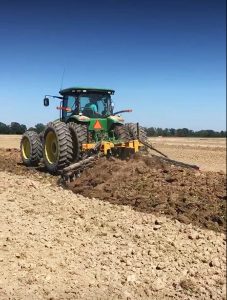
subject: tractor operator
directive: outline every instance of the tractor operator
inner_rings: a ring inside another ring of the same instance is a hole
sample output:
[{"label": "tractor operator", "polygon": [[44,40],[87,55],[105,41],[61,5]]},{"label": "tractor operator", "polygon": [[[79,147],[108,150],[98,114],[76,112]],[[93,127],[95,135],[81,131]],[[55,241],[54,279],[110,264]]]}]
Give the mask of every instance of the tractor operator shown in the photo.
[{"label": "tractor operator", "polygon": [[94,114],[98,112],[96,100],[95,99],[91,99],[90,102],[85,105],[84,110],[89,110]]},{"label": "tractor operator", "polygon": [[97,99],[98,101],[97,96],[95,96],[91,98],[89,103],[86,104],[83,111],[84,115],[88,116],[89,117],[101,116],[100,112],[99,114],[98,112]]}]

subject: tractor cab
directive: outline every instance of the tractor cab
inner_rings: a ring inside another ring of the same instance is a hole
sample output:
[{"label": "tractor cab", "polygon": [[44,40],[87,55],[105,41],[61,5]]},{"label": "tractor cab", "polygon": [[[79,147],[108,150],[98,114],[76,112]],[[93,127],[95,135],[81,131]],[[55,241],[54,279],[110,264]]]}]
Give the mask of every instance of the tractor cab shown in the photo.
[{"label": "tractor cab", "polygon": [[143,138],[145,131],[137,124],[129,123],[124,125],[124,120],[120,114],[126,112],[131,112],[130,109],[113,112],[113,103],[111,97],[115,90],[107,89],[75,87],[65,89],[59,91],[60,96],[46,95],[44,99],[44,107],[49,105],[49,97],[60,100],[60,106],[56,108],[60,109],[60,118],[47,124],[44,131],[40,136],[34,131],[28,131],[23,135],[21,143],[21,153],[22,159],[25,165],[30,166],[38,165],[43,157],[44,163],[49,172],[54,174],[59,172],[71,170],[73,165],[80,161],[82,165],[86,158],[90,161],[90,156],[99,155],[99,152],[108,156],[113,155],[121,157],[125,157],[139,151],[140,144],[139,137]]},{"label": "tractor cab", "polygon": [[71,117],[76,116],[91,118],[106,118],[113,114],[113,103],[111,97],[114,93],[114,91],[109,89],[82,88],[77,88],[73,87],[74,88],[69,88],[62,90],[59,92],[62,96],[62,102],[59,108],[62,111],[61,116],[61,121],[67,122]]},{"label": "tractor cab", "polygon": [[124,120],[119,113],[127,112],[131,112],[131,110],[122,110],[114,113],[114,106],[111,97],[115,91],[111,89],[92,88],[78,87],[71,87],[59,91],[60,96],[56,96],[46,95],[44,99],[44,106],[49,106],[49,99],[47,96],[54,98],[61,99],[60,105],[56,108],[60,110],[60,121],[66,123],[73,123],[82,125],[86,125],[83,127],[90,132],[91,140],[97,141],[104,136],[109,139],[115,139],[114,131],[117,125],[124,125]]}]

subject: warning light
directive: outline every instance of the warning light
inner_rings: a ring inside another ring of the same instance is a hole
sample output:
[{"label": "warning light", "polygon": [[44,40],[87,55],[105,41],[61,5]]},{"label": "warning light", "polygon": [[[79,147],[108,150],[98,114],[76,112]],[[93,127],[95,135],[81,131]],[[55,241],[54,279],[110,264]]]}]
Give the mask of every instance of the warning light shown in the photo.
[{"label": "warning light", "polygon": [[93,128],[96,129],[102,129],[102,126],[100,122],[98,121],[100,120],[96,120],[96,121]]}]

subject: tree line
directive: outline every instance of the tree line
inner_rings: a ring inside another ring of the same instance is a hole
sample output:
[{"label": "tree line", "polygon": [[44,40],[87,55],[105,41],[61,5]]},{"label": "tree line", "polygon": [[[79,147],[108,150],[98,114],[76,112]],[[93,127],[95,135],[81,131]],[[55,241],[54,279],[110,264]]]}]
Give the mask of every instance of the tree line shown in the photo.
[{"label": "tree line", "polygon": [[145,128],[147,135],[147,136],[152,137],[158,136],[173,137],[173,136],[180,137],[226,137],[226,131],[203,130],[195,131],[191,130],[187,128],[180,128],[178,129],[170,128],[161,129],[163,128],[148,127],[150,128]]},{"label": "tree line", "polygon": [[39,133],[43,131],[45,127],[45,125],[41,123],[36,124],[34,127],[27,128],[27,126],[23,124],[21,124],[17,122],[11,122],[11,124],[9,125],[3,124],[5,123],[0,122],[0,134],[22,134],[26,131],[29,130],[33,130]]},{"label": "tree line", "polygon": [[[226,131],[203,130],[195,131],[191,130],[187,128],[181,128],[177,129],[171,128],[165,128],[165,129],[153,127],[145,128],[145,130],[149,137],[161,136],[170,137],[176,136],[177,137],[226,137]],[[22,134],[27,130],[33,130],[39,133],[43,131],[45,127],[45,125],[41,123],[36,124],[34,127],[27,128],[27,126],[26,125],[15,122],[11,122],[10,126],[5,124],[1,122],[0,123],[0,134]]]}]

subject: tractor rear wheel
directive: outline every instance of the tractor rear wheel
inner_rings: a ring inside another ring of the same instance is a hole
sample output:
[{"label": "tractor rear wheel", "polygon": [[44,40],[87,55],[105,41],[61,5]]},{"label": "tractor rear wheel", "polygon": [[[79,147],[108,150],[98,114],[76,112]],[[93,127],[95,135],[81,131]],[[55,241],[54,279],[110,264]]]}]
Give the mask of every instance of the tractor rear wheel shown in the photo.
[{"label": "tractor rear wheel", "polygon": [[58,121],[48,123],[46,127],[44,132],[43,153],[44,162],[48,171],[53,174],[63,169],[71,163],[72,157],[72,141],[69,129],[65,123]]},{"label": "tractor rear wheel", "polygon": [[[138,139],[137,130],[137,124],[135,123],[126,123],[125,125],[128,129],[129,130],[130,138],[134,140]],[[147,140],[147,135],[144,128],[140,126],[139,127],[139,139],[142,141],[146,142]]]},{"label": "tractor rear wheel", "polygon": [[38,134],[34,131],[26,131],[23,135],[21,140],[20,147],[21,151],[21,155],[23,163],[27,166],[37,166],[39,163],[42,157],[42,144]]},{"label": "tractor rear wheel", "polygon": [[67,124],[71,135],[73,148],[72,162],[75,162],[79,160],[80,158],[81,153],[82,149],[82,145],[83,143],[87,143],[87,126],[85,125],[80,124],[72,122],[71,122]]},{"label": "tractor rear wheel", "polygon": [[130,140],[130,136],[128,128],[124,125],[115,125],[114,130],[115,138],[119,140],[123,140],[121,141],[126,142]]}]

